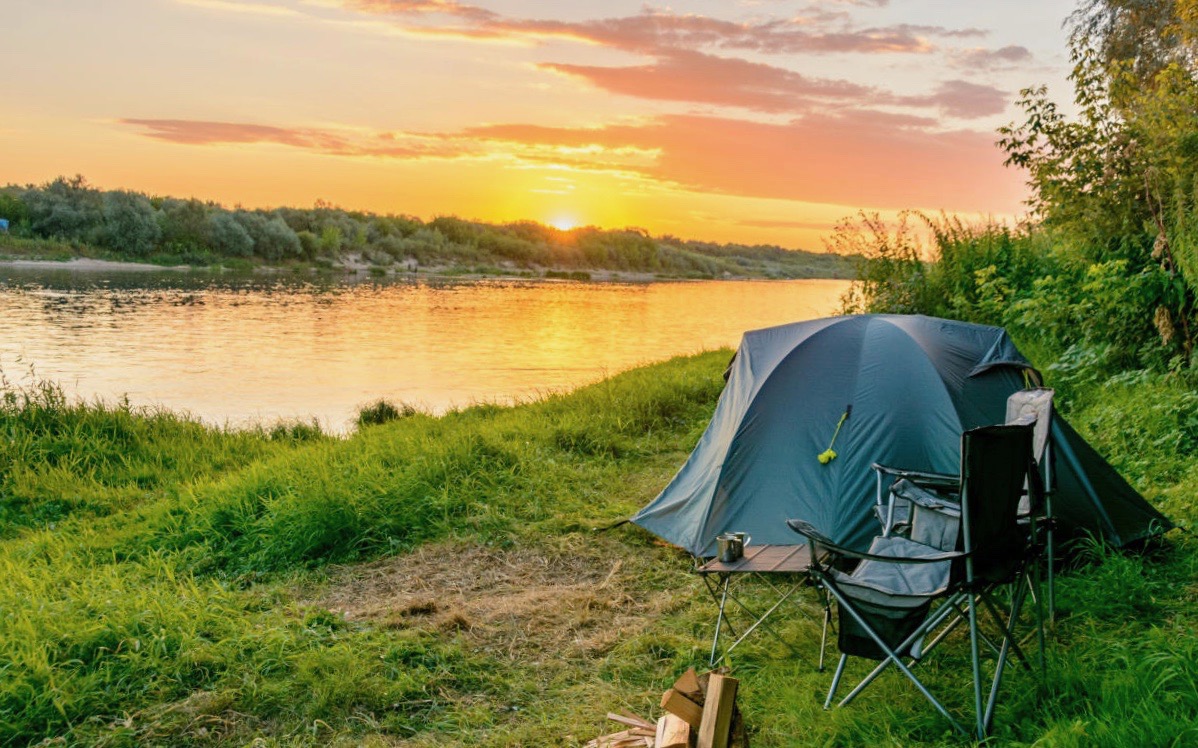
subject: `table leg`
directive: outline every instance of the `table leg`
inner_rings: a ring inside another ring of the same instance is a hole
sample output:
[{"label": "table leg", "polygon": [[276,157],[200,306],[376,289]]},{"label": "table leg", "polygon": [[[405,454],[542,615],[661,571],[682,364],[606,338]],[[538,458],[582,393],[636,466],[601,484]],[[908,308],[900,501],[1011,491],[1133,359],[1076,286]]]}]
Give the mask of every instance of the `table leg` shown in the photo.
[{"label": "table leg", "polygon": [[822,626],[820,652],[818,667],[818,672],[824,672],[825,668],[825,655],[828,627],[830,622],[831,614],[830,606],[825,604],[824,609],[824,613]]},{"label": "table leg", "polygon": [[721,631],[721,627],[725,618],[725,608],[728,597],[728,588],[731,575],[725,574],[720,575],[722,590],[719,601],[719,608],[713,641],[709,662],[710,666],[714,667],[717,661],[718,644]]},{"label": "table leg", "polygon": [[734,596],[729,596],[735,604],[741,608],[744,612],[754,619],[754,623],[731,645],[725,653],[726,655],[760,626],[772,636],[785,646],[797,657],[801,657],[800,653],[775,630],[766,619],[797,591],[799,586],[797,584],[792,587],[764,613],[759,615]]}]

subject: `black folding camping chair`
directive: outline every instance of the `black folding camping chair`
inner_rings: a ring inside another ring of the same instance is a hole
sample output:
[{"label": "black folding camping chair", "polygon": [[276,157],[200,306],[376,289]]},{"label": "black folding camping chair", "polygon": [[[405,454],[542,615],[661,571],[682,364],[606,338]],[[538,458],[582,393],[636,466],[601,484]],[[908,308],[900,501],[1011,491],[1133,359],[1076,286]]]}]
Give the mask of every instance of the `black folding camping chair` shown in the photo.
[{"label": "black folding camping chair", "polygon": [[[1027,484],[1036,494],[1040,481],[1027,479],[1034,472],[1032,425],[989,425],[962,434],[959,494],[946,498],[908,482],[899,488],[911,503],[909,536],[886,532],[875,539],[865,553],[838,545],[805,520],[788,520],[789,527],[808,538],[814,547],[809,572],[835,601],[839,610],[838,647],[842,653],[824,706],[831,707],[849,655],[881,661],[839,704],[847,704],[892,664],[961,732],[969,734],[911,669],[962,621],[968,622],[976,719],[974,733],[982,740],[990,730],[1003,673],[1012,655],[1030,669],[1014,631],[1028,588],[1022,581],[1032,554],[1029,530],[1019,522],[1019,505]],[[995,655],[988,696],[983,704],[982,644]],[[1010,589],[1008,606],[1000,606],[995,593],[1004,586]],[[851,574],[839,570],[846,559],[859,561]]]}]

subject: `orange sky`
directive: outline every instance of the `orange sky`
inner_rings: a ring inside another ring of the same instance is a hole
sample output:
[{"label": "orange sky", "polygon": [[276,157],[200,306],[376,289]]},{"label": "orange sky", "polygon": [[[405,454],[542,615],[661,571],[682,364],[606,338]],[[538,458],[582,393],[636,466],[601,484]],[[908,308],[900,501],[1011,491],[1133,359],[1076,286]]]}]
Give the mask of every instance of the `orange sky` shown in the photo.
[{"label": "orange sky", "polygon": [[1047,81],[1058,99],[1067,97],[1063,20],[1073,5],[1060,0],[1011,2],[694,0],[679,3],[393,0],[45,0],[6,7],[0,58],[8,71],[0,125],[0,182],[39,182],[80,172],[96,185],[257,206],[310,205],[319,198],[349,208],[432,217],[443,213],[498,222],[528,218],[560,225],[636,226],[681,237],[821,249],[821,238],[838,219],[861,209],[889,212],[911,207],[1010,218],[1021,212],[1022,175],[1002,167],[993,128],[1018,117],[1012,105],[1019,88]]}]

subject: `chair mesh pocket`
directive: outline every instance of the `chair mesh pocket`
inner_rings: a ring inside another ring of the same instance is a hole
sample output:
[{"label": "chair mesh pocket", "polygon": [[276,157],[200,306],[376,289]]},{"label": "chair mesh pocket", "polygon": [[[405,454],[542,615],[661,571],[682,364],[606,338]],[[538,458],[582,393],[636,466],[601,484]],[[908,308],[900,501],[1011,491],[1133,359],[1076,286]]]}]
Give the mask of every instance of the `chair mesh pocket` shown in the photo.
[{"label": "chair mesh pocket", "polygon": [[[853,606],[892,651],[915,631],[927,617],[930,606],[930,600],[913,608],[909,607],[894,608],[881,606],[861,600],[854,600]],[[839,618],[838,644],[840,651],[848,655],[878,660],[885,659],[886,654],[870,635],[851,615],[842,609]],[[903,656],[910,654],[910,646],[896,654]]]}]

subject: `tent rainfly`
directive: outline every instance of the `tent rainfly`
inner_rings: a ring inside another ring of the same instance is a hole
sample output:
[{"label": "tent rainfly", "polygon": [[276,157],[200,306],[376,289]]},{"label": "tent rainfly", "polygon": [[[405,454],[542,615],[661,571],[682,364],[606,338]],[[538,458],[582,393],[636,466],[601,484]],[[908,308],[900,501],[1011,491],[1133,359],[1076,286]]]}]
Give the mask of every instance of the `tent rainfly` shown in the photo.
[{"label": "tent rainfly", "polygon": [[[872,462],[921,471],[955,473],[958,469],[961,431],[1004,421],[1007,396],[1039,380],[1039,376],[1001,328],[913,315],[858,315],[808,321],[748,332],[742,338],[712,420],[692,454],[666,488],[630,521],[697,556],[714,556],[715,536],[726,531],[747,531],[755,543],[793,544],[796,538],[784,523],[789,518],[805,519],[836,542],[864,549],[878,530],[871,511],[876,495]],[[1153,508],[1058,415],[1052,431],[1056,484],[1053,508],[1066,535],[1089,531],[1119,547],[1173,527],[1169,520]]]}]

